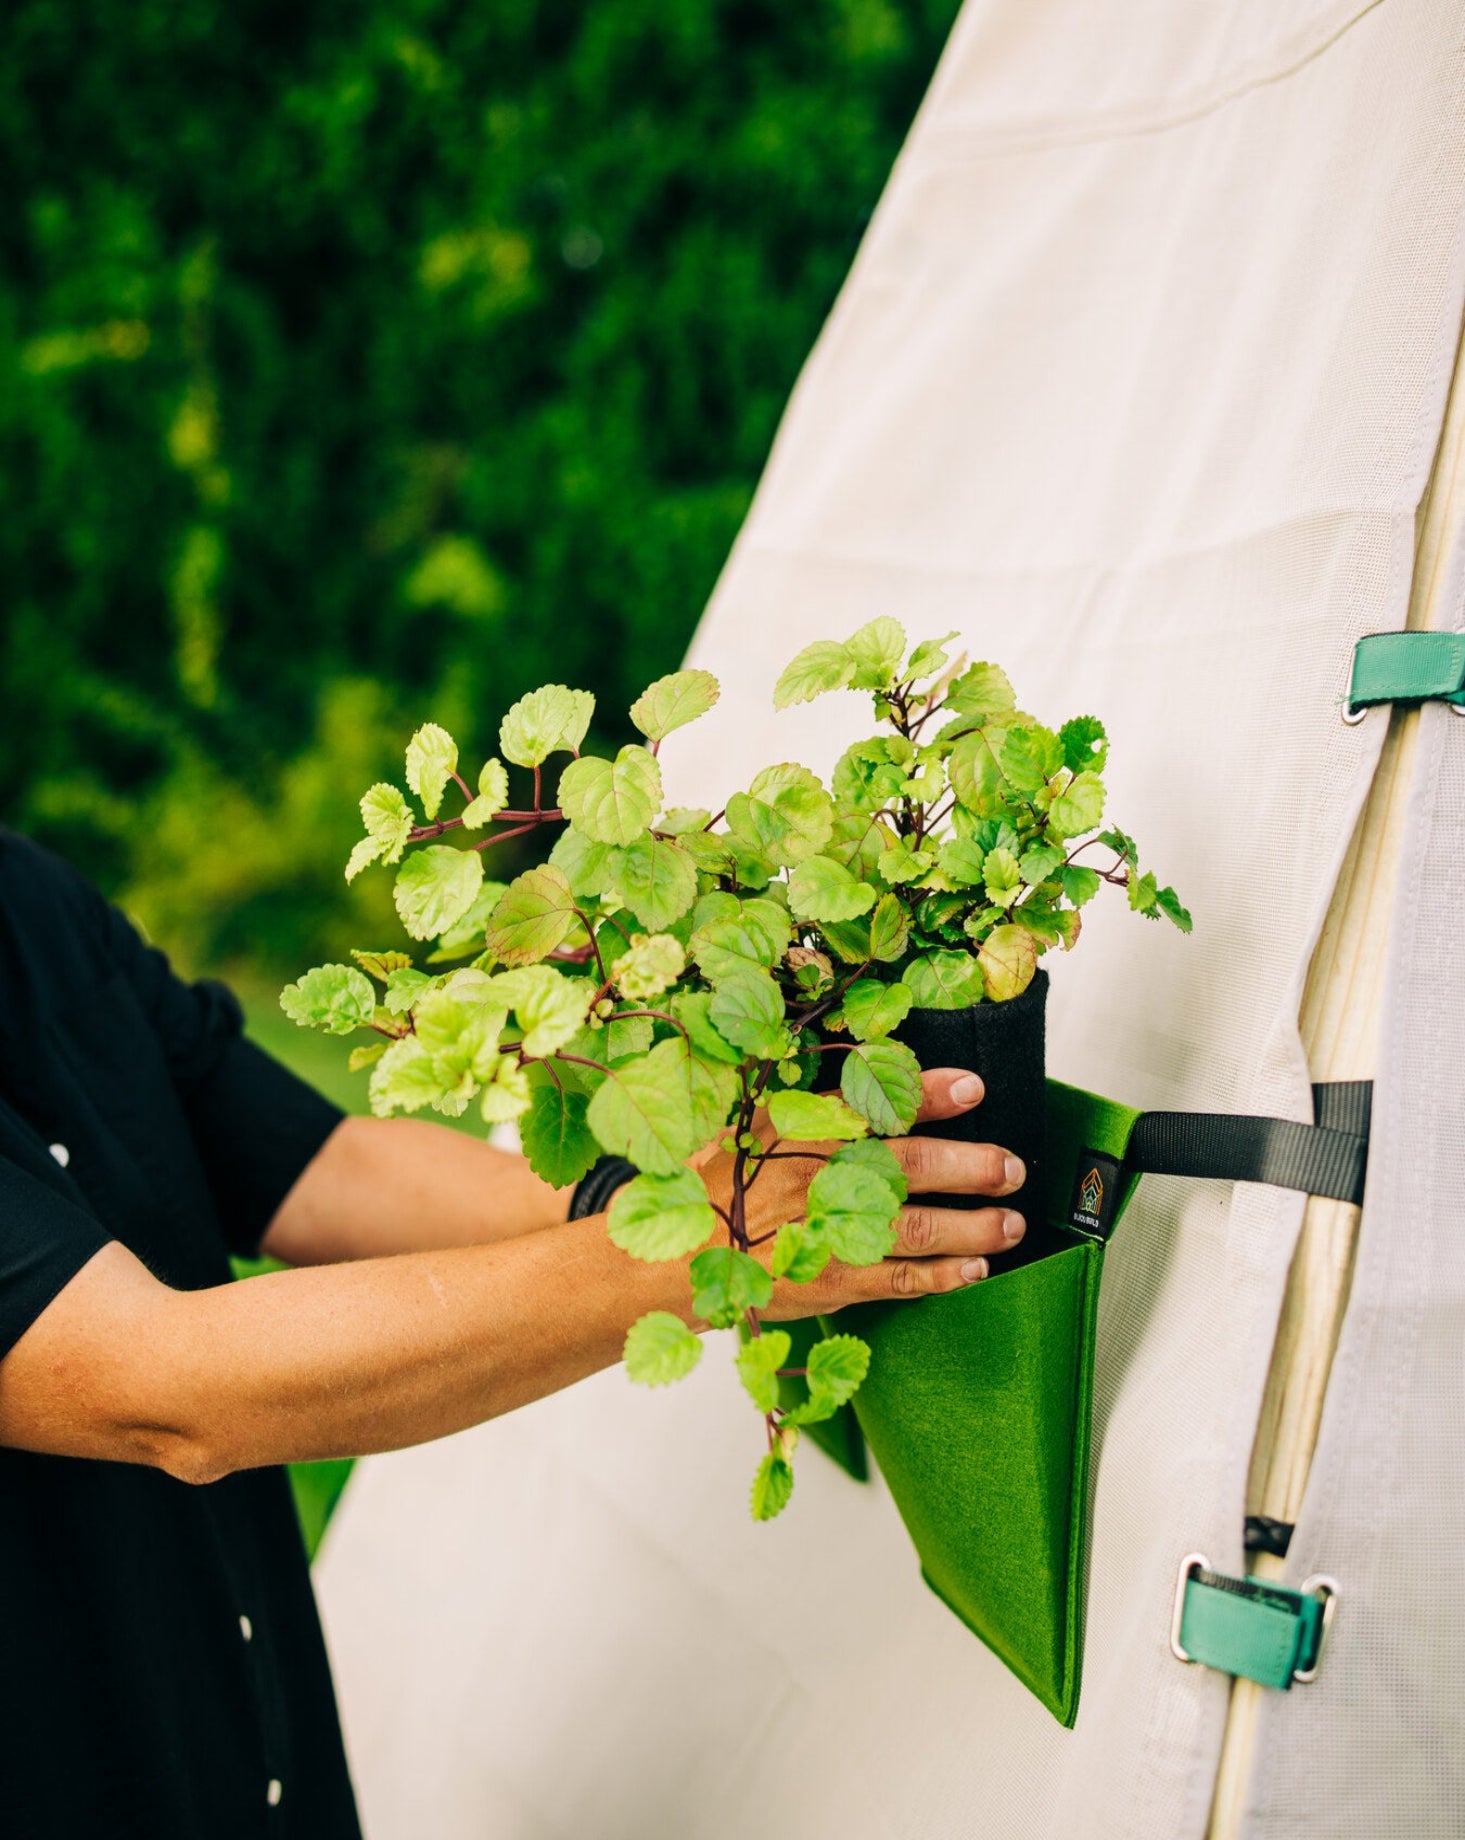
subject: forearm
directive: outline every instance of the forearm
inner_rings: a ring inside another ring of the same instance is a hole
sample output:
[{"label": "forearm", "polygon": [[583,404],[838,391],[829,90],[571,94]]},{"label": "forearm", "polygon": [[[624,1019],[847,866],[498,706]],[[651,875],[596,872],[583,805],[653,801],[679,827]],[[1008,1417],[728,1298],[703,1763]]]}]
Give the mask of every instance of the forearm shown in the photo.
[{"label": "forearm", "polygon": [[150,1463],[193,1482],[265,1464],[393,1449],[446,1435],[557,1390],[619,1360],[627,1328],[648,1309],[688,1310],[686,1267],[633,1262],[606,1240],[604,1217],[593,1217],[497,1246],[420,1253],[315,1270],[283,1272],[200,1292],[169,1292],[117,1245],[105,1249],[7,1357],[0,1386],[0,1441],[28,1449]]},{"label": "forearm", "polygon": [[570,1192],[556,1191],[533,1174],[524,1158],[442,1125],[423,1120],[350,1118],[341,1122],[287,1196],[264,1239],[262,1251],[295,1266],[327,1264],[427,1250],[492,1244],[565,1221]]}]

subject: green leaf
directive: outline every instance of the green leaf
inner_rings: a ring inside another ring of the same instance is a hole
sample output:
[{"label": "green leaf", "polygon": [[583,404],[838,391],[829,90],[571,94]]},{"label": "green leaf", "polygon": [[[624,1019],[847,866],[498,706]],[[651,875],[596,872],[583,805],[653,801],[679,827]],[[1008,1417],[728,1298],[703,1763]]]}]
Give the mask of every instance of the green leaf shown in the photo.
[{"label": "green leaf", "polygon": [[547,864],[523,873],[510,884],[491,913],[486,933],[487,948],[506,965],[524,965],[543,959],[562,944],[576,921],[574,896],[563,873]]},{"label": "green leaf", "polygon": [[838,1096],[791,1090],[774,1094],[768,1101],[768,1110],[775,1129],[780,1137],[805,1142],[860,1138],[867,1134],[866,1120],[853,1112]]},{"label": "green leaf", "polygon": [[959,950],[930,952],[913,959],[902,969],[902,979],[909,986],[915,1008],[931,1010],[954,1010],[966,1008],[982,999],[984,987],[982,970],[974,954]]},{"label": "green leaf", "polygon": [[697,927],[690,938],[690,953],[705,977],[714,982],[738,971],[769,970],[784,956],[792,936],[792,926],[787,912],[772,901],[756,899],[745,902],[735,916],[714,919]]},{"label": "green leaf", "polygon": [[384,985],[394,971],[412,968],[413,961],[408,954],[398,951],[372,952],[352,948],[351,955],[366,974]]},{"label": "green leaf", "polygon": [[500,750],[509,762],[525,767],[537,767],[555,751],[577,752],[583,741],[596,704],[592,694],[552,683],[532,691],[515,703],[506,714],[500,727]]},{"label": "green leaf", "polygon": [[986,851],[972,839],[956,838],[947,841],[939,848],[937,856],[938,865],[950,881],[964,886],[979,886],[983,883]]},{"label": "green leaf", "polygon": [[1151,871],[1139,876],[1131,867],[1127,887],[1129,905],[1132,910],[1145,914],[1153,914],[1158,902],[1158,883]]},{"label": "green leaf", "polygon": [[612,1065],[631,1056],[638,1056],[647,1052],[652,1045],[654,1026],[650,1018],[638,1016],[622,1019],[613,1017],[607,1021],[599,1039],[602,1044],[599,1055]]},{"label": "green leaf", "polygon": [[998,847],[987,852],[984,867],[984,887],[989,900],[995,905],[1005,908],[1010,906],[1021,891],[1022,879],[1019,861],[1012,851]]},{"label": "green leaf", "polygon": [[456,768],[458,759],[457,745],[450,734],[437,724],[427,723],[420,727],[413,736],[406,749],[406,776],[409,788],[420,798],[426,818],[436,820],[445,787]]},{"label": "green leaf", "polygon": [[691,909],[697,894],[697,868],[691,856],[678,845],[643,832],[626,846],[612,852],[611,871],[617,888],[636,918],[651,931],[663,932]]},{"label": "green leaf", "polygon": [[893,1222],[899,1207],[888,1184],[875,1171],[850,1162],[831,1161],[819,1170],[809,1185],[806,1207],[806,1227],[826,1240],[835,1256],[850,1265],[867,1266],[879,1262],[893,1250],[897,1238]]},{"label": "green leaf", "polygon": [[612,846],[594,840],[572,826],[565,825],[549,854],[548,862],[563,873],[577,897],[587,899],[599,896],[612,886]]},{"label": "green leaf", "polygon": [[1053,876],[1063,865],[1064,855],[1063,850],[1050,842],[1031,846],[1023,852],[1019,864],[1022,882],[1030,886],[1035,886]]},{"label": "green leaf", "polygon": [[868,1374],[871,1355],[870,1347],[856,1336],[837,1333],[817,1342],[811,1347],[806,1361],[809,1398],[788,1414],[788,1423],[803,1425],[828,1419],[854,1396]]},{"label": "green leaf", "polygon": [[487,1002],[443,988],[426,993],[418,1003],[414,1016],[415,1037],[432,1056],[435,1068],[447,1087],[456,1085],[466,1073],[470,1083],[462,1088],[465,1099],[471,1095],[471,1083],[495,1077],[500,1057],[496,1050],[507,1015],[507,1004]]},{"label": "green leaf", "polygon": [[841,1075],[841,1090],[846,1100],[880,1136],[902,1135],[914,1124],[922,1096],[921,1070],[910,1048],[886,1038],[860,1044],[845,1055]]},{"label": "green leaf", "polygon": [[913,1004],[912,992],[905,982],[883,983],[876,979],[860,978],[846,992],[840,1005],[844,1018],[855,1040],[865,1041],[887,1035],[903,1021]]},{"label": "green leaf", "polygon": [[1107,829],[1099,834],[1097,841],[1110,849],[1132,868],[1137,868],[1138,858],[1137,848],[1134,839],[1118,829]]},{"label": "green leaf", "polygon": [[1077,864],[1069,864],[1060,869],[1059,876],[1063,894],[1076,908],[1085,905],[1097,893],[1100,886],[1100,877],[1095,870]]},{"label": "green leaf", "polygon": [[960,635],[955,630],[948,633],[938,640],[926,640],[918,643],[913,651],[902,675],[904,681],[915,681],[937,674],[945,668],[948,662],[946,647],[950,640]]},{"label": "green leaf", "polygon": [[758,1410],[765,1414],[771,1413],[779,1402],[778,1369],[788,1361],[791,1348],[791,1338],[786,1332],[765,1328],[760,1334],[741,1345],[736,1358],[736,1365],[741,1383]]},{"label": "green leaf", "polygon": [[718,681],[711,673],[700,669],[686,669],[657,679],[630,708],[630,718],[637,728],[653,742],[658,742],[675,730],[707,713],[717,702],[720,692]]},{"label": "green leaf", "polygon": [[611,979],[626,999],[643,1002],[649,1001],[673,986],[685,970],[686,958],[680,942],[668,934],[659,933],[637,939],[629,951],[616,960],[611,967]]},{"label": "green leaf", "polygon": [[828,856],[815,855],[800,863],[791,873],[788,886],[790,907],[798,917],[813,921],[848,921],[869,911],[876,901],[876,890],[856,877],[850,870]]},{"label": "green leaf", "polygon": [[844,644],[820,639],[805,647],[782,672],[774,691],[774,708],[781,710],[793,704],[811,701],[820,695],[849,685],[855,673],[856,660]]},{"label": "green leaf", "polygon": [[734,840],[777,866],[789,867],[820,851],[829,840],[833,826],[833,803],[814,773],[788,762],[762,770],[754,779],[747,793],[734,794],[727,804],[727,824]]},{"label": "green leaf", "polygon": [[425,962],[430,965],[445,964],[464,957],[481,955],[485,950],[487,921],[505,891],[505,883],[485,879],[467,912],[448,931],[441,935]]},{"label": "green leaf", "polygon": [[370,787],[360,800],[360,811],[369,838],[381,844],[381,859],[390,864],[399,861],[413,826],[413,814],[404,796],[396,787],[386,783],[379,783]]},{"label": "green leaf", "polygon": [[348,1059],[348,1072],[352,1073],[363,1070],[381,1058],[388,1044],[383,1039],[373,1043],[359,1044],[351,1050]]},{"label": "green leaf", "polygon": [[633,744],[622,748],[613,763],[591,755],[573,760],[562,773],[558,790],[559,804],[571,821],[592,840],[625,847],[650,825],[661,802],[661,776],[657,761],[645,748]]},{"label": "green leaf", "polygon": [[710,1017],[711,994],[707,992],[683,992],[672,1001],[672,1012],[684,1026],[691,1041],[694,1053],[715,1063],[739,1065],[743,1054],[719,1034]]},{"label": "green leaf", "polygon": [[1003,773],[1012,786],[1022,793],[1033,793],[1043,787],[1049,779],[1063,768],[1063,748],[1057,736],[1039,724],[1011,728],[1001,748],[1000,754]]},{"label": "green leaf", "polygon": [[830,1166],[856,1166],[873,1174],[884,1183],[891,1195],[893,1211],[903,1205],[907,1197],[908,1185],[902,1166],[888,1144],[882,1138],[866,1137],[842,1146],[830,1158]]},{"label": "green leaf", "polygon": [[466,806],[462,815],[464,827],[468,829],[483,828],[508,805],[509,787],[507,771],[502,761],[491,757],[480,771],[478,782],[478,795]]},{"label": "green leaf", "polygon": [[736,971],[716,983],[712,995],[709,1016],[718,1033],[749,1055],[779,1058],[786,1043],[784,995],[768,972],[762,970]]},{"label": "green leaf", "polygon": [[881,616],[867,623],[848,638],[846,648],[856,665],[850,687],[857,689],[883,690],[895,682],[897,670],[906,650],[906,634],[899,622],[888,616]]},{"label": "green leaf", "polygon": [[714,1327],[725,1328],[733,1326],[748,1309],[762,1309],[772,1297],[772,1279],[768,1271],[753,1257],[731,1247],[713,1247],[699,1253],[691,1260],[690,1273],[693,1290],[693,1308],[696,1315]]},{"label": "green leaf", "polygon": [[1005,673],[996,665],[980,662],[972,665],[954,681],[948,690],[946,701],[952,710],[981,722],[1011,714],[1016,706],[1014,690]]},{"label": "green leaf", "polygon": [[409,966],[391,973],[387,981],[383,1002],[386,1009],[393,1015],[402,1015],[411,1010],[414,1005],[433,985],[433,977]]},{"label": "green leaf", "polygon": [[830,841],[821,853],[840,863],[862,880],[869,880],[876,872],[880,857],[893,840],[891,833],[873,814],[848,805],[836,804],[834,825]]},{"label": "green leaf", "polygon": [[383,855],[384,847],[380,840],[369,836],[360,840],[352,849],[345,870],[345,879],[349,884],[367,867],[376,861]]},{"label": "green leaf", "polygon": [[809,1227],[804,1221],[790,1222],[779,1229],[773,1248],[771,1267],[774,1277],[786,1277],[790,1282],[801,1284],[811,1282],[821,1274],[832,1255],[832,1250],[825,1236]]},{"label": "green leaf", "polygon": [[329,964],[312,969],[281,991],[279,1000],[282,1011],[298,1025],[319,1028],[331,1034],[343,1035],[370,1023],[375,1009],[375,993],[369,979],[357,968],[337,964]]},{"label": "green leaf", "polygon": [[870,955],[880,962],[893,962],[905,952],[909,937],[910,921],[906,909],[894,894],[886,894],[879,899],[872,913],[870,929]]},{"label": "green leaf", "polygon": [[1049,830],[1054,837],[1068,839],[1095,829],[1101,820],[1104,804],[1104,785],[1096,772],[1086,771],[1077,774],[1065,788],[1054,797],[1049,808]]},{"label": "green leaf", "polygon": [[642,1317],[628,1332],[623,1352],[627,1375],[635,1383],[650,1386],[660,1386],[683,1378],[695,1368],[702,1354],[702,1342],[679,1318],[669,1312],[653,1311]]},{"label": "green leaf", "polygon": [[647,1173],[672,1175],[723,1126],[738,1089],[734,1070],[691,1057],[680,1037],[659,1043],[642,1059],[610,1071],[591,1099],[588,1120],[604,1150],[625,1157]]},{"label": "green leaf", "polygon": [[444,845],[430,845],[411,854],[399,869],[394,888],[394,899],[400,919],[409,935],[420,940],[432,939],[449,930],[469,909],[484,877],[482,858],[474,851],[460,851]]},{"label": "green leaf", "polygon": [[536,1088],[520,1127],[522,1148],[534,1173],[556,1188],[568,1187],[579,1181],[598,1159],[601,1150],[585,1119],[589,1100],[580,1093],[551,1084]]},{"label": "green leaf", "polygon": [[512,1007],[517,1024],[523,1032],[521,1050],[528,1058],[544,1058],[567,1044],[584,1022],[596,987],[589,977],[563,974],[551,966],[537,964],[500,975],[492,980],[493,998]]},{"label": "green leaf", "polygon": [[770,1451],[761,1461],[755,1475],[751,1490],[751,1513],[756,1522],[766,1522],[776,1517],[787,1505],[793,1492],[794,1480],[792,1467],[784,1456]]},{"label": "green leaf", "polygon": [[876,738],[854,744],[845,751],[836,765],[831,782],[835,798],[848,806],[867,812],[878,811],[899,797],[906,782],[911,758],[907,744],[899,743],[899,738]]},{"label": "green leaf", "polygon": [[700,1177],[686,1168],[665,1176],[640,1175],[617,1190],[608,1212],[608,1234],[613,1243],[634,1258],[653,1262],[680,1258],[703,1245],[719,1224]]},{"label": "green leaf", "polygon": [[987,997],[994,1002],[1008,1001],[1021,994],[1031,982],[1037,967],[1036,945],[1031,933],[1019,925],[1001,925],[994,929],[982,943],[978,956],[985,980]]},{"label": "green leaf", "polygon": [[898,842],[895,846],[883,852],[878,861],[878,872],[882,880],[890,884],[920,884],[936,861],[935,852],[911,849],[903,842]]},{"label": "green leaf", "polygon": [[532,1104],[532,1090],[525,1072],[510,1056],[498,1056],[491,1082],[485,1085],[480,1104],[481,1117],[490,1125],[509,1123],[521,1117]]},{"label": "green leaf", "polygon": [[1064,724],[1059,731],[1065,765],[1076,774],[1088,769],[1101,774],[1107,759],[1107,735],[1103,724],[1095,716],[1081,716]]},{"label": "green leaf", "polygon": [[1159,910],[1183,933],[1189,934],[1193,927],[1193,920],[1188,910],[1183,907],[1173,887],[1164,887],[1159,889],[1156,897]]},{"label": "green leaf", "polygon": [[1001,815],[1013,793],[1003,773],[997,751],[998,730],[975,732],[964,736],[955,743],[947,763],[948,777],[961,807],[977,817]]},{"label": "green leaf", "polygon": [[392,1043],[373,1069],[369,1089],[370,1108],[377,1116],[386,1116],[396,1111],[415,1112],[441,1096],[451,1084],[438,1073],[432,1056],[415,1035],[408,1035]]}]

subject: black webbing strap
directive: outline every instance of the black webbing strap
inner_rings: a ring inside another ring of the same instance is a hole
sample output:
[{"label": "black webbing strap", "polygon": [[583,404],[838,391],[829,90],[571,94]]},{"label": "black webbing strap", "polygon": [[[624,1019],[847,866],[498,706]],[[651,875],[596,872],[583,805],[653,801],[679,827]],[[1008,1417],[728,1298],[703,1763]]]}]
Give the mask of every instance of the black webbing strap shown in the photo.
[{"label": "black webbing strap", "polygon": [[1124,1157],[1125,1171],[1267,1184],[1358,1204],[1362,1198],[1367,1159],[1371,1088],[1369,1081],[1314,1085],[1316,1123],[1238,1115],[1159,1112],[1142,1113],[1134,1125]]}]

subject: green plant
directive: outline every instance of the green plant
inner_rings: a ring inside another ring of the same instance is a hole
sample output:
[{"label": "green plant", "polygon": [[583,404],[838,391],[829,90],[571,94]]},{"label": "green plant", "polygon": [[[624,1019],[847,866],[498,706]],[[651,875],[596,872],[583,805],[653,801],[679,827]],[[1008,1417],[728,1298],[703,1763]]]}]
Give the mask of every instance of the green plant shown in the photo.
[{"label": "green plant", "polygon": [[[791,1340],[759,1321],[776,1277],[807,1283],[833,1258],[866,1266],[890,1253],[906,1186],[896,1157],[880,1139],[911,1128],[922,1088],[916,1057],[892,1034],[912,1007],[951,1009],[1018,996],[1048,949],[1076,943],[1083,907],[1105,881],[1124,887],[1135,911],[1191,927],[1173,891],[1139,870],[1134,841],[1102,825],[1106,734],[1096,718],[1080,717],[1054,732],[1017,710],[1011,684],[995,665],[948,660],[948,638],[908,648],[899,623],[883,617],[841,642],[809,645],[778,680],[779,707],[843,688],[871,693],[884,733],[845,751],[828,786],[796,763],[768,766],[720,812],[663,808],[659,744],[714,706],[719,686],[707,671],[683,670],[654,682],[629,711],[644,739],[608,759],[580,753],[594,707],[589,694],[551,684],[519,700],[502,721],[499,752],[468,786],[451,735],[429,723],[408,744],[405,776],[421,815],[396,785],[376,784],[360,801],[366,832],[346,867],[349,880],[377,861],[397,865],[395,903],[408,934],[431,947],[421,967],[403,951],[356,952],[357,965],[321,965],[282,992],[284,1011],[300,1024],[379,1038],[352,1051],[352,1067],[370,1066],[373,1110],[460,1113],[475,1099],[489,1124],[516,1119],[534,1170],[557,1186],[576,1182],[604,1151],[626,1157],[641,1172],[618,1192],[607,1217],[611,1240],[637,1259],[690,1259],[694,1314],[713,1326],[739,1328],[738,1375],[766,1422],[769,1449],[753,1482],[753,1514],[770,1519],[789,1499],[798,1427],[829,1417],[858,1390],[869,1361],[867,1345],[845,1333],[818,1342],[801,1371],[806,1397],[787,1410],[778,1403]],[[777,1227],[764,1264],[747,1228],[746,1196],[784,1140],[822,1144],[804,1215]],[[656,1386],[692,1371],[703,1343],[674,1313],[653,1312],[631,1328],[624,1354],[631,1379]],[[547,825],[564,826],[546,863],[504,885],[484,879],[483,853],[500,840]],[[687,1160],[729,1131],[735,1153],[730,1204],[718,1207]],[[840,1053],[839,1094],[813,1091],[828,1052]],[[530,802],[510,805],[510,766],[533,776]],[[545,764],[566,752],[554,805],[545,803]],[[463,801],[455,816],[440,815],[450,785]],[[1079,861],[1096,845],[1109,854],[1100,868]],[[485,833],[465,849],[444,838]],[[765,1106],[772,1136],[754,1129]]]}]

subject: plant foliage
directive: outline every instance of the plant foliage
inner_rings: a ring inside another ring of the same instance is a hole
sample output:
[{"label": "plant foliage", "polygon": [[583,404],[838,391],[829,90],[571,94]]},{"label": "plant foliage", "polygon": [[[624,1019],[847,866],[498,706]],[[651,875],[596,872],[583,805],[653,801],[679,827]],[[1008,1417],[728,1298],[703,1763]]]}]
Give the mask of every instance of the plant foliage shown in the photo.
[{"label": "plant foliage", "polygon": [[[780,705],[849,687],[870,692],[882,733],[845,751],[828,785],[788,762],[765,769],[718,814],[662,810],[659,739],[712,707],[718,688],[706,671],[680,671],[653,683],[631,712],[645,738],[609,758],[580,752],[593,713],[586,694],[549,684],[516,703],[500,728],[504,755],[479,770],[499,807],[481,824],[451,736],[428,723],[408,743],[405,777],[422,811],[397,786],[375,785],[362,802],[365,839],[394,874],[397,909],[411,938],[434,946],[420,968],[398,950],[357,952],[357,966],[321,965],[285,989],[281,1005],[296,1022],[339,1034],[364,1030],[386,1049],[371,1062],[371,1103],[380,1115],[429,1107],[454,1117],[476,1102],[488,1124],[518,1119],[531,1166],[553,1184],[575,1181],[602,1152],[628,1158],[640,1171],[609,1208],[610,1239],[638,1260],[689,1260],[690,1312],[712,1326],[739,1328],[738,1376],[766,1420],[769,1448],[753,1488],[754,1514],[766,1519],[789,1500],[797,1427],[829,1416],[856,1392],[869,1360],[856,1337],[836,1335],[810,1353],[805,1402],[786,1413],[777,1400],[790,1340],[760,1321],[776,1278],[807,1284],[832,1260],[871,1266],[891,1253],[906,1183],[883,1139],[910,1131],[921,1100],[920,1066],[893,1032],[912,1008],[952,1009],[1020,996],[1048,950],[1073,948],[1084,905],[1104,882],[1124,888],[1134,911],[1191,928],[1175,893],[1141,871],[1133,839],[1103,825],[1106,735],[1092,716],[1050,730],[1022,711],[998,667],[948,660],[944,641],[908,646],[897,622],[879,618],[848,639],[808,646],[778,681]],[[821,1146],[802,1215],[750,1239],[745,1199],[765,1160],[787,1141]],[[692,1370],[701,1344],[677,1315],[656,1311],[634,1327],[625,1346],[630,1377],[657,1386]],[[503,838],[549,826],[560,831],[550,861],[502,885],[484,880],[483,854]],[[735,1153],[730,1203],[715,1203],[688,1160],[726,1136]],[[556,804],[545,798],[545,763],[563,752]],[[526,804],[504,804],[516,776],[532,775]],[[839,1054],[838,1094],[812,1089],[830,1084],[828,1052]]]}]

